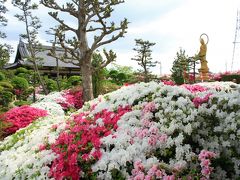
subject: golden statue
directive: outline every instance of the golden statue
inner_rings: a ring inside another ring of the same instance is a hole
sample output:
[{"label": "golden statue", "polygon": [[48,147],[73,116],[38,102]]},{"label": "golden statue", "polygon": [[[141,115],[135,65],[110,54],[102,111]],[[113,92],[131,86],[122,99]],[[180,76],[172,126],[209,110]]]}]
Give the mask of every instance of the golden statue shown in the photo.
[{"label": "golden statue", "polygon": [[[203,81],[205,80],[209,80],[208,73],[209,73],[209,69],[207,63],[206,57],[207,49],[208,38],[207,34],[203,34],[200,37],[200,44],[201,42],[200,50],[198,54],[199,59],[201,63],[201,68],[199,70],[201,76],[201,80]],[[204,39],[201,37],[204,35],[207,37],[207,43],[205,43]]]}]

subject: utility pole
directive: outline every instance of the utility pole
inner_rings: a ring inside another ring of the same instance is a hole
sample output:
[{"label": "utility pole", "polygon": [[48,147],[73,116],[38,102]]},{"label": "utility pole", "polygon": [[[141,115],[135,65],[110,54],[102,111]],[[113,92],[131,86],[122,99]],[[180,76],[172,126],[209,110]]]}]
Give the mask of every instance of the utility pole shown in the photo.
[{"label": "utility pole", "polygon": [[233,68],[235,57],[236,44],[239,43],[240,43],[239,40],[240,36],[239,32],[240,34],[240,13],[238,10],[237,13],[237,17],[236,24],[235,35],[233,45],[233,51],[232,58],[231,67],[231,71],[233,71]]},{"label": "utility pole", "polygon": [[162,64],[160,60],[159,62],[157,62],[160,66],[160,70],[159,68],[160,72],[160,78],[162,75]]}]

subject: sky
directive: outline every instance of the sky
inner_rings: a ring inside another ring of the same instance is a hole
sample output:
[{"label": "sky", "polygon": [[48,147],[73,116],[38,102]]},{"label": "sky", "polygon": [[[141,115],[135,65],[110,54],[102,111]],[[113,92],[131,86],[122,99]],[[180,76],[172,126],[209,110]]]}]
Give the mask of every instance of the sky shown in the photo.
[{"label": "sky", "polygon": [[[240,43],[236,45],[236,51],[232,69],[233,45],[235,35],[237,15],[237,10],[240,10],[240,0],[125,0],[125,2],[115,7],[111,19],[118,23],[126,17],[130,23],[125,37],[105,46],[107,50],[112,49],[117,55],[117,64],[131,66],[135,69],[140,69],[136,61],[130,60],[137,54],[133,49],[135,46],[135,39],[140,39],[156,43],[152,48],[152,57],[154,61],[161,62],[161,69],[159,64],[155,67],[151,69],[154,74],[169,74],[176,54],[182,48],[190,58],[199,52],[200,46],[199,38],[202,33],[206,33],[209,38],[207,56],[208,65],[211,72],[217,73],[229,70],[240,70]],[[12,6],[9,0],[6,5],[9,10],[6,16],[9,21],[8,26],[3,29],[9,36],[3,41],[10,44],[16,49],[19,39],[19,34],[24,33],[24,24],[16,19],[13,15],[19,12],[16,8]],[[51,10],[39,5],[39,10],[33,13],[39,17],[42,23],[42,27],[39,34],[39,39],[42,44],[46,44],[52,38],[44,32],[53,26],[57,23],[46,13]],[[74,21],[64,14],[64,21],[74,26]],[[236,40],[240,42],[240,29]],[[15,57],[15,52],[11,56],[11,62]]]}]

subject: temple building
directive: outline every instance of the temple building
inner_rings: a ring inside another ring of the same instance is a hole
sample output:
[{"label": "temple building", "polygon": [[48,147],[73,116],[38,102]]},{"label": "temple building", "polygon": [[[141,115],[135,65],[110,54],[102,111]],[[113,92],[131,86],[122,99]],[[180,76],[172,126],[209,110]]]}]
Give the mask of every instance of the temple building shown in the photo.
[{"label": "temple building", "polygon": [[[77,66],[71,63],[67,63],[60,61],[60,60],[48,55],[52,47],[50,46],[41,46],[41,50],[39,47],[39,50],[36,56],[42,60],[37,61],[38,66],[39,70],[42,74],[54,77],[57,73],[57,63],[59,67],[59,74],[63,76],[67,76],[78,75],[80,74],[80,68]],[[29,69],[33,69],[33,65],[32,64],[28,59],[29,55],[30,57],[30,52],[28,51],[27,44],[20,40],[18,45],[14,62],[10,64],[8,64],[3,68],[8,69],[15,69],[19,67],[23,67]],[[62,48],[56,47],[56,55],[60,55],[64,53],[64,49]]]}]

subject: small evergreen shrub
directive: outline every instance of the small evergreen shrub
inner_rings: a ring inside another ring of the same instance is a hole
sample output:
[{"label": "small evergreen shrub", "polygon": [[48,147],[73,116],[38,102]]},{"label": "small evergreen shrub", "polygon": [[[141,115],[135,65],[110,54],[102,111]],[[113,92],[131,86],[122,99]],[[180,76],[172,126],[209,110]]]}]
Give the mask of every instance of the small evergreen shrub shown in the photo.
[{"label": "small evergreen shrub", "polygon": [[45,81],[47,86],[48,91],[51,92],[59,90],[58,89],[57,82],[54,80],[50,79],[46,79]]},{"label": "small evergreen shrub", "polygon": [[12,91],[13,89],[13,87],[9,82],[5,81],[1,81],[0,83],[0,87],[1,87],[6,91]]},{"label": "small evergreen shrub", "polygon": [[0,106],[7,107],[8,107],[9,103],[12,102],[13,98],[13,96],[14,96],[12,92],[3,90],[1,91],[0,92]]},{"label": "small evergreen shrub", "polygon": [[75,86],[80,85],[81,81],[81,76],[72,76],[68,78],[68,85],[71,86]]},{"label": "small evergreen shrub", "polygon": [[19,77],[17,77],[17,76],[12,79],[12,84],[15,89],[26,90],[29,86],[28,82],[25,78]]},{"label": "small evergreen shrub", "polygon": [[5,80],[5,76],[1,71],[0,73],[0,81],[1,81]]},{"label": "small evergreen shrub", "polygon": [[222,75],[222,79],[220,80],[225,81],[235,81],[235,83],[240,84],[240,75],[238,74],[231,74],[227,75]]},{"label": "small evergreen shrub", "polygon": [[32,102],[21,100],[14,102],[14,105],[17,106],[30,105],[31,103]]},{"label": "small evergreen shrub", "polygon": [[26,68],[20,67],[16,69],[15,74],[16,75],[21,74],[19,73],[24,73],[24,74],[28,73],[28,70]]}]

